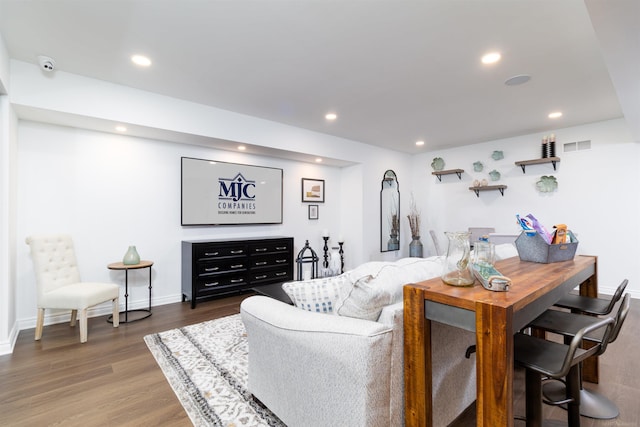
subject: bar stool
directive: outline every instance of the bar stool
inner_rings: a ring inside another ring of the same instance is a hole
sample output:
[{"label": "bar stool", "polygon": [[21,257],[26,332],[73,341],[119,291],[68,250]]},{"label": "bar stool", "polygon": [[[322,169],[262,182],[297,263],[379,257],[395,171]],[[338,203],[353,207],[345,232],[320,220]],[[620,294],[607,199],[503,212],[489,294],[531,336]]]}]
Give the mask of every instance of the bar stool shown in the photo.
[{"label": "bar stool", "polygon": [[[577,334],[583,328],[598,321],[597,317],[549,309],[529,324],[529,327],[564,336],[566,342]],[[602,419],[610,419],[615,418],[620,414],[617,406],[602,394],[583,388],[580,374],[580,414],[589,418]],[[610,335],[608,344],[615,341],[626,318],[630,308],[630,294],[626,293],[616,313],[614,326]],[[566,394],[566,386],[560,382],[555,381],[544,384],[543,389],[544,397],[550,401],[556,401]],[[600,333],[590,334],[584,337],[585,341],[597,344],[601,344],[604,337],[601,330]]]},{"label": "bar stool", "polygon": [[[526,427],[542,427],[542,377],[558,379],[566,378],[567,389],[565,403],[567,403],[569,427],[580,427],[579,363],[589,357],[605,350],[615,320],[611,317],[597,320],[593,323],[579,330],[568,345],[549,341],[519,332],[514,335],[514,347],[515,363],[525,368],[526,406]],[[585,336],[599,330],[604,330],[602,342],[587,349],[580,348],[580,344]]]},{"label": "bar stool", "polygon": [[565,295],[557,302],[554,305],[558,307],[569,309],[573,312],[579,312],[594,315],[609,315],[613,309],[615,305],[621,298],[628,283],[628,279],[624,279],[618,287],[611,299],[589,297],[571,294]]}]

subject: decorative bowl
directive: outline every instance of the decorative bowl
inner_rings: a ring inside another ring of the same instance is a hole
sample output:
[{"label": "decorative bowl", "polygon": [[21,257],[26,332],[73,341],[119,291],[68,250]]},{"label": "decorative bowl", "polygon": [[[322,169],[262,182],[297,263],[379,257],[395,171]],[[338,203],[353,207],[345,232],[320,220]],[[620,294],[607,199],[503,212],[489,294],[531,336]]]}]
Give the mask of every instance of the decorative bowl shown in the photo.
[{"label": "decorative bowl", "polygon": [[434,158],[431,164],[431,166],[435,171],[439,171],[443,170],[445,163],[443,159],[439,157],[435,157],[437,158]]},{"label": "decorative bowl", "polygon": [[543,193],[555,191],[558,187],[557,179],[553,176],[542,176],[540,180],[536,183],[536,187],[538,191]]},{"label": "decorative bowl", "polygon": [[496,150],[495,152],[494,150],[491,156],[494,160],[500,160],[504,158],[504,156],[503,151]]}]

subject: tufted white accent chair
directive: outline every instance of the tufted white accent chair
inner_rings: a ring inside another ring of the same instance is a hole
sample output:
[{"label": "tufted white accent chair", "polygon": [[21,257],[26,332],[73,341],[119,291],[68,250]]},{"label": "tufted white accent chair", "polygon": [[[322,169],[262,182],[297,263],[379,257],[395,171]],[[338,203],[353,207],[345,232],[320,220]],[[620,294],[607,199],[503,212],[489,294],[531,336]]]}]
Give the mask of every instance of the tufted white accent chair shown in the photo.
[{"label": "tufted white accent chair", "polygon": [[35,340],[40,340],[42,336],[45,309],[72,309],[70,325],[75,326],[78,311],[80,311],[80,339],[82,344],[87,341],[87,311],[89,307],[108,301],[112,301],[113,307],[113,327],[119,327],[119,286],[111,283],[81,282],[71,237],[63,234],[54,235],[34,235],[26,238],[26,242],[30,248],[36,276],[37,290],[37,304],[38,310],[35,334]]}]

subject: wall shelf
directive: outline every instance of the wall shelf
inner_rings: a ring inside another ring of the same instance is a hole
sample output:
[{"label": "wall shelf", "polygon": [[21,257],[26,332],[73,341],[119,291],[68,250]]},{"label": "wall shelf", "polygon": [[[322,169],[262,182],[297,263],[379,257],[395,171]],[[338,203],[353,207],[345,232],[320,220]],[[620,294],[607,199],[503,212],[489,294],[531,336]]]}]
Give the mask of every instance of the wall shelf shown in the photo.
[{"label": "wall shelf", "polygon": [[461,176],[464,171],[463,169],[450,169],[452,170],[447,170],[435,171],[431,174],[437,176],[438,180],[441,181],[442,177],[442,175],[445,175],[456,174],[461,181]]},{"label": "wall shelf", "polygon": [[469,186],[469,190],[474,191],[477,197],[479,197],[479,192],[484,191],[493,191],[495,190],[500,191],[501,195],[504,196],[504,190],[508,187],[505,185],[488,185],[490,186],[470,187]]},{"label": "wall shelf", "polygon": [[556,168],[556,164],[560,162],[560,158],[558,157],[550,157],[548,158],[544,158],[536,159],[532,160],[520,161],[515,162],[515,165],[520,166],[522,169],[523,173],[525,173],[525,169],[527,165],[532,165],[552,163],[555,172]]}]

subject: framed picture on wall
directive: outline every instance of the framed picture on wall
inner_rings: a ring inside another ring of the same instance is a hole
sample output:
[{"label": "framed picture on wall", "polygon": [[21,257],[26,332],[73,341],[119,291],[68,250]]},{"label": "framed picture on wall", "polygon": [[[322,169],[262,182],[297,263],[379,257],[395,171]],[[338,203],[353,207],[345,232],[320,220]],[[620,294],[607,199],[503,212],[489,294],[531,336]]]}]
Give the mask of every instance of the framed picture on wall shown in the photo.
[{"label": "framed picture on wall", "polygon": [[311,220],[317,220],[319,217],[319,206],[317,205],[308,205],[308,219]]},{"label": "framed picture on wall", "polygon": [[302,202],[311,202],[324,203],[325,191],[325,181],[317,179],[302,178]]}]

